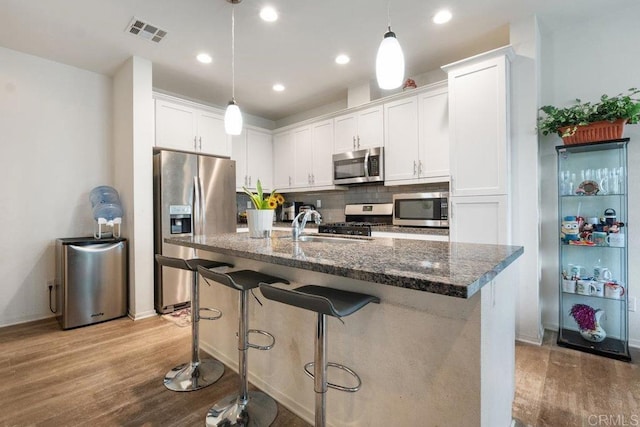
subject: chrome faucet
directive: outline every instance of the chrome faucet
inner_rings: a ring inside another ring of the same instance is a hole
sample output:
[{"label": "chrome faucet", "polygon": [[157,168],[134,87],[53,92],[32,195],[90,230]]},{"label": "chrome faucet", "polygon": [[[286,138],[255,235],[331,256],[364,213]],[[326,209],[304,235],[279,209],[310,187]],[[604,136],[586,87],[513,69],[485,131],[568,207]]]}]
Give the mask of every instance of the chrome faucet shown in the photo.
[{"label": "chrome faucet", "polygon": [[[302,233],[307,222],[313,216],[316,224],[320,224],[322,219],[320,213],[312,209],[310,209],[305,211],[301,212],[293,219],[292,228],[292,241],[298,241],[301,234]],[[301,223],[299,223],[300,216],[302,219]]]}]

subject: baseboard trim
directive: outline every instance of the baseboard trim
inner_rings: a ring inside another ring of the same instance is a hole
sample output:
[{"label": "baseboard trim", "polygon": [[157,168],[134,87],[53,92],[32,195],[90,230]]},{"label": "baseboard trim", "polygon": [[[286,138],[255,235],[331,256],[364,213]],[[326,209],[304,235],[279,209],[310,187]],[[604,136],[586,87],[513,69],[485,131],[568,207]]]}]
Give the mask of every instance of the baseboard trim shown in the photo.
[{"label": "baseboard trim", "polygon": [[0,328],[18,325],[33,322],[47,319],[51,318],[55,318],[57,316],[54,314],[50,314],[52,315],[33,317],[27,317],[21,318],[7,319],[7,323],[1,323]]},{"label": "baseboard trim", "polygon": [[135,321],[140,320],[151,317],[156,316],[157,314],[155,310],[150,310],[140,313],[133,314],[130,312],[127,313],[128,317]]}]

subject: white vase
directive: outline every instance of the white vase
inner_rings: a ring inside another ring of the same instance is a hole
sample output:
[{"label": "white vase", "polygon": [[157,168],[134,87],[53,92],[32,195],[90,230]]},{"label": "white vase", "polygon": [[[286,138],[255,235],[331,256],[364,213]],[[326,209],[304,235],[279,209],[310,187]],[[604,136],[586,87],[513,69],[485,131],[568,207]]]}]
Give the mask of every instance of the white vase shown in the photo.
[{"label": "white vase", "polygon": [[586,340],[593,342],[602,342],[606,337],[606,332],[601,326],[599,321],[604,311],[600,310],[596,310],[595,315],[595,328],[591,330],[581,329],[580,332],[581,336]]},{"label": "white vase", "polygon": [[274,210],[270,209],[251,209],[246,211],[247,213],[247,220],[249,231],[249,236],[252,238],[267,238],[271,236],[274,217]]}]

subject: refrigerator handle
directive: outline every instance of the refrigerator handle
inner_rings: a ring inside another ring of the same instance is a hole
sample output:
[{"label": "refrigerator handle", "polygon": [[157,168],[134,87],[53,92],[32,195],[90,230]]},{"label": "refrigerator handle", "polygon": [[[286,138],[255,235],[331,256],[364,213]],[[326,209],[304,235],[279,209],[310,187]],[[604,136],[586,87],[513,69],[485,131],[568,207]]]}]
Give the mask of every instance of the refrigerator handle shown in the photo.
[{"label": "refrigerator handle", "polygon": [[194,234],[197,235],[201,234],[200,225],[201,227],[200,209],[201,205],[200,196],[200,187],[199,178],[195,175],[193,178],[193,190],[194,194],[193,213],[193,222]]},{"label": "refrigerator handle", "polygon": [[201,235],[204,231],[204,226],[206,223],[206,211],[205,207],[206,205],[206,201],[204,197],[202,180],[201,177],[198,177],[198,187],[200,194],[200,198],[199,196],[200,202],[200,233]]}]

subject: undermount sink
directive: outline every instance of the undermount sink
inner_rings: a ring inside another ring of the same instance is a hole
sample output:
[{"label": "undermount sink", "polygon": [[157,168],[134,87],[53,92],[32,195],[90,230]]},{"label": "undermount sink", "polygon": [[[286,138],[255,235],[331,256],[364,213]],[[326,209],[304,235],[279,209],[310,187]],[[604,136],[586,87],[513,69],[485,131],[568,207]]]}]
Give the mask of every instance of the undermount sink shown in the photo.
[{"label": "undermount sink", "polygon": [[[372,240],[372,238],[355,236],[353,237],[346,237],[330,235],[324,235],[314,234],[312,235],[303,235],[299,236],[298,241],[301,242],[307,242],[330,243],[364,243]],[[282,239],[291,239],[291,236],[286,236]]]}]

